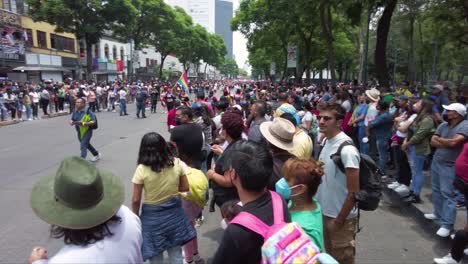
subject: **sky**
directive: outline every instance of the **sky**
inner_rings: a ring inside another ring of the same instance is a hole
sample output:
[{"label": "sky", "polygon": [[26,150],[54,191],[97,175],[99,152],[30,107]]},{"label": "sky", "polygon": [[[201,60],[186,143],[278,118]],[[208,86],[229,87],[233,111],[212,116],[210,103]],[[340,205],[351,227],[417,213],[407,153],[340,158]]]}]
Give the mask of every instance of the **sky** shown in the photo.
[{"label": "sky", "polygon": [[[244,66],[246,63],[248,59],[248,52],[246,47],[247,41],[245,37],[239,32],[233,32],[233,52],[235,56],[235,59],[239,68],[243,68],[250,72],[250,68],[245,68]],[[234,13],[238,8],[241,0],[232,0],[233,2],[233,7]]]}]

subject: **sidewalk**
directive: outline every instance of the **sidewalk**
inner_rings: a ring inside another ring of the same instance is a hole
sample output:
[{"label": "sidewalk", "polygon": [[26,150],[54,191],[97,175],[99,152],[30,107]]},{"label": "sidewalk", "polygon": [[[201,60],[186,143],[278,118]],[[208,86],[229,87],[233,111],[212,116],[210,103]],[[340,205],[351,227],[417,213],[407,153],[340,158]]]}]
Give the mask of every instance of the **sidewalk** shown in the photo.
[{"label": "sidewalk", "polygon": [[[424,184],[420,197],[421,197],[422,203],[416,204],[409,204],[402,202],[398,193],[391,189],[387,188],[385,183],[384,192],[391,200],[392,204],[396,205],[400,207],[406,211],[415,218],[415,220],[430,232],[431,232],[434,238],[444,240],[450,243],[450,239],[444,239],[437,236],[436,233],[440,226],[437,221],[431,221],[424,218],[424,213],[433,213],[433,206],[431,200],[431,193],[432,193],[430,181],[430,174],[428,170],[424,172],[425,177]],[[456,230],[463,229],[465,225],[467,220],[466,211],[464,206],[463,208],[457,209],[456,223],[454,229]]]}]

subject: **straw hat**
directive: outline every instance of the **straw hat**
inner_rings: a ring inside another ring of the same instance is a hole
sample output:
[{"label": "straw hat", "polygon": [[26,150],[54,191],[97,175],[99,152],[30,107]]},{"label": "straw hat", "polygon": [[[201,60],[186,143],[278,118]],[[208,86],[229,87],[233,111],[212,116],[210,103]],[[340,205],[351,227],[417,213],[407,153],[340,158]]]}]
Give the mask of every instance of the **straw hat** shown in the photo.
[{"label": "straw hat", "polygon": [[380,92],[380,91],[375,88],[371,88],[373,89],[368,90],[365,92],[367,97],[371,100],[375,102],[379,100]]},{"label": "straw hat", "polygon": [[293,141],[296,130],[294,125],[289,121],[283,118],[277,117],[272,121],[263,122],[260,126],[261,133],[265,138],[268,142],[281,149],[286,150],[293,150],[294,146]]}]

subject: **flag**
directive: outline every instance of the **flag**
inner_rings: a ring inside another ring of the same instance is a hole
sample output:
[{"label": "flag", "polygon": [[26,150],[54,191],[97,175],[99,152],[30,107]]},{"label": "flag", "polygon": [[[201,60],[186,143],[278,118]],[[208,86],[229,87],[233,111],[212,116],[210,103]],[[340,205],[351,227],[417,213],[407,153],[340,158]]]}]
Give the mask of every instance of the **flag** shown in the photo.
[{"label": "flag", "polygon": [[183,72],[181,76],[177,82],[179,84],[180,84],[186,93],[189,94],[188,83],[187,73],[185,72]]}]

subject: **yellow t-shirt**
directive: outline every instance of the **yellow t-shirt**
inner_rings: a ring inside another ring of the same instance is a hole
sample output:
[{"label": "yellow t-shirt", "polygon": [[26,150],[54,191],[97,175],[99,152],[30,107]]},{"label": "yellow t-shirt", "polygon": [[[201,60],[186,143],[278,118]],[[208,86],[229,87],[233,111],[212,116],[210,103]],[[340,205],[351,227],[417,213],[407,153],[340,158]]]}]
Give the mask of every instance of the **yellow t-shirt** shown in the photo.
[{"label": "yellow t-shirt", "polygon": [[208,188],[208,181],[204,173],[200,170],[193,168],[189,167],[186,174],[189,185],[189,193],[181,193],[181,197],[186,200],[191,202],[197,205],[198,207],[203,208],[207,202],[206,199],[205,193]]},{"label": "yellow t-shirt", "polygon": [[174,197],[179,195],[179,180],[181,176],[186,174],[186,169],[181,165],[181,161],[177,158],[175,158],[173,167],[164,169],[158,173],[153,171],[150,167],[139,164],[135,172],[132,181],[135,184],[142,184],[144,189],[144,204],[160,204],[165,202]]},{"label": "yellow t-shirt", "polygon": [[312,154],[312,147],[313,149],[312,141],[309,135],[308,135],[303,131],[300,129],[296,129],[296,133],[293,140],[294,146],[296,146],[293,150],[288,152],[296,156],[297,158],[302,159],[308,160],[311,158]]}]

